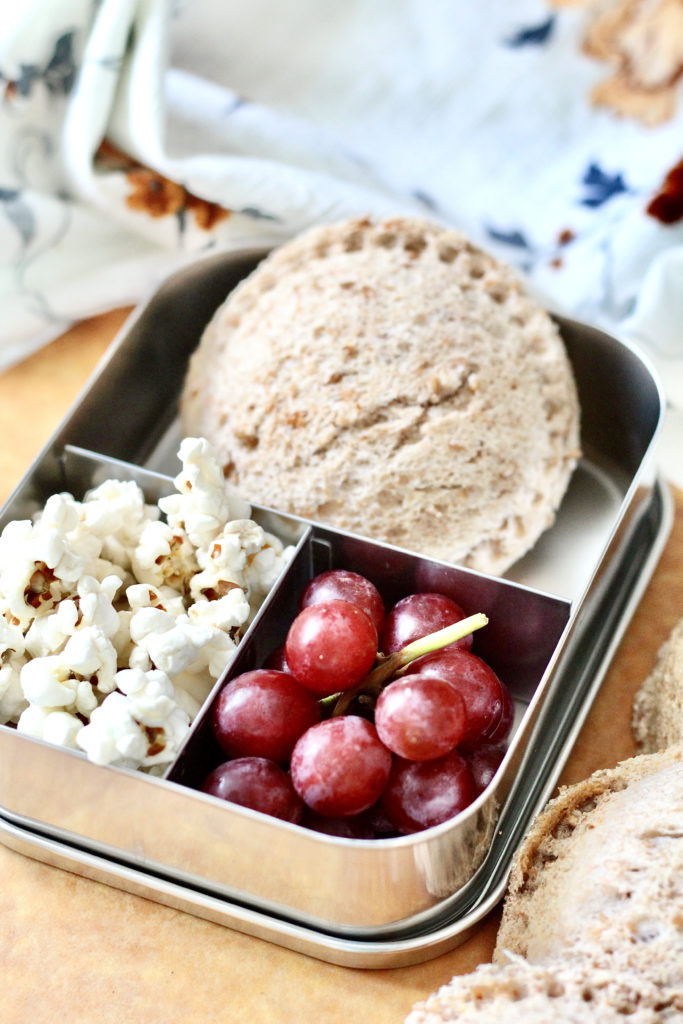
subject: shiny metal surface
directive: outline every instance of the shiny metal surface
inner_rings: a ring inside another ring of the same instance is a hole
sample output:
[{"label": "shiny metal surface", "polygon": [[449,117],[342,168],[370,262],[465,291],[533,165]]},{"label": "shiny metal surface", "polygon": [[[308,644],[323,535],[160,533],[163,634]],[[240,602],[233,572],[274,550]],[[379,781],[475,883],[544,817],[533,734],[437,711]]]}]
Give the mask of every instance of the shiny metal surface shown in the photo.
[{"label": "shiny metal surface", "polygon": [[[339,933],[374,934],[415,926],[442,900],[458,891],[472,876],[489,849],[499,809],[513,780],[513,768],[503,768],[496,781],[457,819],[418,835],[379,841],[351,841],[329,837],[216,800],[196,791],[209,771],[223,759],[211,736],[209,699],[183,751],[163,780],[138,772],[92,765],[82,754],[38,742],[5,727],[0,734],[0,802],[5,816],[138,866],[164,873],[194,886]],[[259,665],[282,640],[297,610],[298,597],[311,576],[326,568],[344,567],[372,577],[388,604],[413,591],[437,589],[450,595],[468,612],[483,611],[491,621],[476,639],[476,649],[505,680],[517,704],[522,723],[505,762],[511,766],[528,728],[524,710],[530,701],[538,705],[553,676],[549,669],[570,616],[569,602],[517,584],[448,565],[301,520],[253,508],[255,518],[270,517],[269,526],[282,536],[299,540],[294,559],[249,627],[228,676]],[[78,495],[108,476],[133,475],[151,498],[171,488],[169,479],[67,446],[62,461],[65,487]]]},{"label": "shiny metal surface", "polygon": [[[669,491],[657,487],[628,554],[635,571],[628,590],[620,590],[614,609],[614,618],[604,624],[604,635],[597,637],[595,645],[583,644],[585,660],[573,664],[584,682],[574,693],[575,708],[564,707],[564,715],[571,720],[566,732],[557,728],[540,773],[526,789],[526,805],[510,804],[511,825],[501,819],[501,828],[482,869],[484,883],[465,892],[459,901],[444,902],[427,926],[398,935],[362,938],[337,935],[229,900],[130,865],[16,824],[0,815],[0,841],[16,851],[52,865],[119,888],[321,960],[346,967],[368,969],[393,968],[417,964],[443,954],[466,940],[503,896],[510,857],[529,817],[550,795],[608,665],[610,659],[647,584],[670,529],[672,513]],[[549,713],[547,726],[552,726],[553,714]]]},{"label": "shiny metal surface", "polygon": [[[28,739],[0,725],[0,833],[40,853],[55,849],[77,871],[92,861],[117,884],[134,882],[163,902],[170,891],[197,914],[208,909],[225,923],[291,945],[335,962],[412,962],[456,943],[500,894],[513,851],[534,812],[551,791],[671,524],[666,492],[657,482],[653,452],[664,408],[660,388],[642,357],[606,335],[569,321],[560,321],[581,394],[583,456],[554,526],[503,580],[496,580],[266,510],[257,510],[269,527],[299,544],[297,556],[246,636],[232,671],[257,663],[282,632],[302,583],[322,566],[341,564],[379,575],[386,590],[450,588],[469,611],[487,610],[493,625],[483,651],[511,687],[519,711],[515,737],[493,786],[457,819],[420,835],[373,842],[332,839],[216,801],[192,789],[210,759],[206,714],[199,717],[187,747],[165,779],[90,764],[83,756]],[[263,253],[213,255],[174,275],[130,321],[105,361],[1,513],[0,523],[27,515],[55,490],[82,491],[96,475],[130,475],[140,468],[140,480],[152,497],[170,486],[164,474],[175,474],[178,430],[174,411],[187,360],[213,310]]]}]

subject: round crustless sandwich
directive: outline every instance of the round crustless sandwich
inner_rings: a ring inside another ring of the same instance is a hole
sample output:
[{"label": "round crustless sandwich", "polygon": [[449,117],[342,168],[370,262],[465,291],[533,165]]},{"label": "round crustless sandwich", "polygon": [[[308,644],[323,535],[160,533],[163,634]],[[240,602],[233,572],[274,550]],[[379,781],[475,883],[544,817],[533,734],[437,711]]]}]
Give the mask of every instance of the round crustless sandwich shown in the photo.
[{"label": "round crustless sandwich", "polygon": [[207,438],[217,450],[227,477],[251,501],[428,555],[493,573],[502,572],[525,553],[553,521],[579,455],[579,405],[570,363],[554,321],[526,294],[514,272],[474,246],[460,233],[419,219],[357,220],[316,228],[275,250],[232,292],[207,327],[191,361],[180,405],[183,433]]}]

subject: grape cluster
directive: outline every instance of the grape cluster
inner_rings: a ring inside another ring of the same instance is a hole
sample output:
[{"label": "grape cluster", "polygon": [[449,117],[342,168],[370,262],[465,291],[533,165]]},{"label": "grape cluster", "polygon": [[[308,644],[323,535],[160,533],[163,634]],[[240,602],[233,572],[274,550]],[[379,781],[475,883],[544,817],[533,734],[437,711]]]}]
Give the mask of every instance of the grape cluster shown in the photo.
[{"label": "grape cluster", "polygon": [[201,787],[208,794],[332,835],[366,839],[413,833],[446,821],[465,809],[490,782],[502,759],[515,714],[510,692],[491,668],[472,651],[472,634],[408,661],[377,684],[371,670],[402,656],[409,644],[466,618],[463,609],[442,593],[415,593],[402,598],[387,612],[381,596],[371,580],[348,570],[330,570],[312,578],[300,598],[300,610],[290,627],[283,647],[271,654],[263,668],[245,672],[227,683],[219,694],[212,713],[213,734],[227,759],[210,773]]}]

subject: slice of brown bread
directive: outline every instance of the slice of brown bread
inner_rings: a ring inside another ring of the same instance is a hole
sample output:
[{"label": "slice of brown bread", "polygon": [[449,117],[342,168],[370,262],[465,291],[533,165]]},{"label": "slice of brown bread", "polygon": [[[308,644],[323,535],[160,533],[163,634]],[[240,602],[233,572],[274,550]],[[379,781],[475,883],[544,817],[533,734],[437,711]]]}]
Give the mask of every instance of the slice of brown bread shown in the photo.
[{"label": "slice of brown bread", "polygon": [[514,272],[471,244],[462,234],[419,219],[396,218],[377,222],[362,218],[313,229],[272,253],[227,299],[207,327],[190,365],[181,402],[182,432],[207,437],[218,452],[227,476],[250,500],[440,558],[499,573],[520,557],[553,521],[579,454],[579,410],[576,388],[564,345],[552,319],[525,293]]},{"label": "slice of brown bread", "polygon": [[639,755],[563,790],[537,818],[515,858],[493,958],[503,963],[511,952],[539,964],[562,958],[602,968],[636,973],[668,994],[683,993],[683,747],[679,745],[659,753]]},{"label": "slice of brown bread", "polygon": [[577,1024],[661,1024],[666,1021],[680,1020],[674,995],[663,999],[660,989],[634,974],[601,969],[574,963],[555,963],[547,966],[533,965],[518,958],[504,965],[481,965],[472,973],[455,977],[425,1001],[415,1004],[404,1024],[440,1024],[475,1021],[479,1024],[549,1024],[556,1021]]},{"label": "slice of brown bread", "polygon": [[683,618],[675,626],[658,653],[654,667],[635,695],[633,705],[632,729],[639,748],[645,752],[652,752],[683,741]]}]

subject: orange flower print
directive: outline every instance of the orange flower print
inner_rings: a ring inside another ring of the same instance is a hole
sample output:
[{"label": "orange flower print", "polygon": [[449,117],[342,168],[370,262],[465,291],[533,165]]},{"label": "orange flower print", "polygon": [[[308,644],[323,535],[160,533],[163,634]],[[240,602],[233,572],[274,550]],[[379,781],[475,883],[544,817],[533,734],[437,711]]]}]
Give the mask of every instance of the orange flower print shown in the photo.
[{"label": "orange flower print", "polygon": [[185,188],[170,180],[142,166],[126,173],[126,178],[132,189],[130,193],[126,198],[126,205],[132,209],[148,213],[153,219],[177,213],[185,207],[187,194]]},{"label": "orange flower print", "polygon": [[156,218],[176,215],[182,218],[186,213],[191,212],[198,227],[202,230],[208,231],[230,216],[231,211],[213,202],[201,198],[191,193],[182,185],[142,165],[105,139],[101,144],[96,155],[96,165],[104,171],[124,173],[130,189],[125,201],[129,208]]}]

